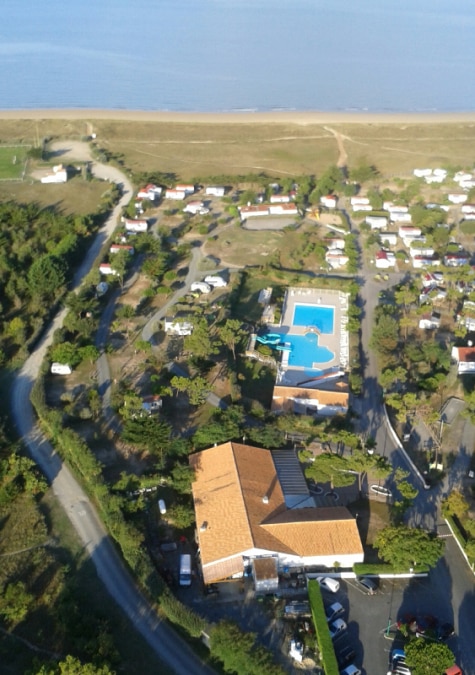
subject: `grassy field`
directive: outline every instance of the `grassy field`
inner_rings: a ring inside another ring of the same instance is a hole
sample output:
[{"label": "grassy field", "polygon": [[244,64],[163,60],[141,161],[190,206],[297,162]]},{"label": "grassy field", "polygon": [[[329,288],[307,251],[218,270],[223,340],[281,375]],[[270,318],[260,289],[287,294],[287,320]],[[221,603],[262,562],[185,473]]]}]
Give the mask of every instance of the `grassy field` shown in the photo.
[{"label": "grassy field", "polygon": [[[317,174],[337,160],[340,154],[335,133],[339,134],[350,166],[355,166],[362,157],[376,165],[386,177],[409,174],[414,167],[456,165],[472,167],[475,154],[475,125],[468,120],[449,123],[332,123],[331,127],[324,124],[260,123],[215,123],[163,122],[92,119],[97,144],[122,157],[126,166],[135,171],[169,171],[184,179],[224,174],[244,174],[250,172],[265,172],[278,176],[306,174]],[[0,143],[32,143],[37,137],[82,138],[91,128],[85,120],[64,119],[14,120],[0,119]]]},{"label": "grassy field", "polygon": [[36,203],[43,207],[55,207],[62,215],[87,215],[97,210],[101,196],[105,190],[104,183],[96,181],[87,182],[78,177],[64,184],[44,184],[27,180],[20,182],[0,182],[0,201],[6,201],[13,200],[20,203]]},{"label": "grassy field", "polygon": [[27,153],[30,146],[26,145],[9,145],[1,146],[0,144],[0,180],[21,180],[24,172],[27,159]]}]

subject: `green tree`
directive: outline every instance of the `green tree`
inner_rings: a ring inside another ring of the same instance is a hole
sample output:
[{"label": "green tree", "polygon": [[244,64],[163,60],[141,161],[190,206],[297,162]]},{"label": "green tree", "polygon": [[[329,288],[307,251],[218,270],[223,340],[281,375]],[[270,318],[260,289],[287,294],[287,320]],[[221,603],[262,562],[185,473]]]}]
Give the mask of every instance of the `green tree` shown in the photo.
[{"label": "green tree", "polygon": [[357,473],[358,481],[358,489],[361,495],[363,482],[369,473],[376,479],[382,479],[387,478],[391,471],[391,466],[385,458],[376,454],[370,454],[362,450],[355,450],[347,459],[348,468]]},{"label": "green tree", "polygon": [[314,461],[309,464],[305,469],[305,473],[306,477],[315,480],[315,482],[324,483],[329,482],[332,490],[336,487],[343,487],[351,485],[355,482],[356,477],[350,470],[347,459],[339,455],[328,453],[324,453],[316,456]]},{"label": "green tree", "polygon": [[47,666],[43,666],[37,673],[37,675],[115,675],[115,671],[113,671],[106,665],[97,665],[90,663],[83,663],[75,657],[69,655],[62,661],[51,668]]},{"label": "green tree", "polygon": [[52,361],[70,365],[73,368],[78,365],[82,359],[79,348],[71,342],[66,341],[62,343],[52,346],[51,351],[51,359]]},{"label": "green tree", "polygon": [[167,519],[173,522],[174,525],[177,529],[182,530],[186,529],[192,525],[195,521],[194,510],[190,504],[178,503],[174,503],[167,509]]},{"label": "green tree", "polygon": [[50,300],[55,298],[62,292],[66,279],[66,274],[67,268],[65,262],[49,254],[46,254],[37,258],[32,264],[28,273],[28,282],[32,296],[40,297],[46,300]]},{"label": "green tree", "polygon": [[210,333],[210,329],[206,320],[201,318],[193,322],[193,331],[191,335],[185,337],[184,344],[185,349],[191,352],[195,358],[208,358],[212,355],[217,354],[218,350],[214,344]]},{"label": "green tree", "polygon": [[34,596],[28,592],[25,583],[20,581],[8,584],[0,596],[0,613],[9,624],[14,625],[19,623],[25,619],[35,600]]},{"label": "green tree", "polygon": [[447,498],[443,500],[441,507],[444,516],[455,516],[460,519],[468,512],[469,506],[468,502],[459,490],[456,489],[451,491]]},{"label": "green tree", "polygon": [[121,250],[111,256],[110,261],[111,268],[115,273],[118,276],[121,287],[123,287],[124,282],[124,278],[130,261],[131,256],[127,250]]},{"label": "green tree", "polygon": [[357,183],[361,184],[369,181],[375,179],[378,175],[378,171],[374,165],[370,164],[366,158],[360,158],[358,163],[355,168],[350,168],[349,175],[351,180]]},{"label": "green tree", "polygon": [[232,352],[234,360],[236,360],[236,345],[248,334],[243,329],[240,321],[236,319],[227,319],[224,325],[218,327],[218,334],[221,342]]},{"label": "green tree", "polygon": [[413,675],[434,675],[443,673],[456,662],[454,655],[447,645],[441,643],[429,641],[423,638],[417,638],[410,641],[405,647],[406,661]]},{"label": "green tree", "polygon": [[191,486],[194,476],[193,470],[189,464],[176,463],[171,472],[172,478],[172,485],[175,490],[181,494],[191,494]]},{"label": "green tree", "polygon": [[282,448],[285,444],[285,437],[283,432],[272,422],[268,422],[262,426],[254,426],[246,428],[246,437],[250,438],[253,442],[258,444],[266,448]]},{"label": "green tree", "polygon": [[24,344],[26,337],[26,326],[25,322],[21,317],[17,316],[12,319],[7,325],[6,330],[6,334],[11,338],[13,342],[19,345]]},{"label": "green tree", "polygon": [[370,348],[374,349],[378,354],[387,355],[389,354],[393,356],[396,351],[399,341],[399,324],[396,318],[387,314],[380,315],[373,328],[373,333],[369,344]]},{"label": "green tree", "polygon": [[146,450],[153,456],[158,457],[162,466],[164,463],[164,454],[168,451],[170,444],[171,429],[170,425],[155,416],[150,416],[147,415],[139,417],[127,419],[124,424],[121,437],[124,441],[133,445],[138,448]]},{"label": "green tree", "polygon": [[96,362],[100,354],[98,349],[94,345],[90,344],[79,348],[79,354],[82,361],[87,360],[92,366]]},{"label": "green tree", "polygon": [[434,567],[443,553],[445,545],[444,541],[433,536],[423,530],[411,528],[403,525],[386,527],[378,533],[374,544],[381,558],[401,570],[406,570],[423,566]]},{"label": "green tree", "polygon": [[176,390],[188,394],[190,405],[199,405],[204,403],[210,391],[210,387],[208,381],[204,378],[200,376],[196,376],[193,378],[174,376],[170,383],[171,387]]}]

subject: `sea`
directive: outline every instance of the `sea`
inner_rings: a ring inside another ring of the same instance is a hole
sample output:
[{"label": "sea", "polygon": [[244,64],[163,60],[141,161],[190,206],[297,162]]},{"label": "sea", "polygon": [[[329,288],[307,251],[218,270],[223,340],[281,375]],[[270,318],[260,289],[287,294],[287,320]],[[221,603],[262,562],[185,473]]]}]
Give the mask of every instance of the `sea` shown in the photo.
[{"label": "sea", "polygon": [[394,112],[421,111],[475,111],[475,4],[468,0],[29,0],[2,0],[0,18],[0,109],[77,108],[184,111],[244,111],[297,110]]}]

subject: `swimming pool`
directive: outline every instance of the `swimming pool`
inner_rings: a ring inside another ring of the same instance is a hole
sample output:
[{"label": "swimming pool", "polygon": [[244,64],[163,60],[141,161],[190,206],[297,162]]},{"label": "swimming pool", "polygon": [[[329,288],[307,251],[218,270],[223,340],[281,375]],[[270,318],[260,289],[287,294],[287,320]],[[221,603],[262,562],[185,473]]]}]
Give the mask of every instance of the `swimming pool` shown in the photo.
[{"label": "swimming pool", "polygon": [[291,349],[288,358],[288,366],[302,367],[313,372],[318,369],[313,367],[313,363],[320,364],[326,364],[334,358],[335,354],[325,347],[318,345],[318,335],[311,333],[306,335],[291,335],[293,334],[281,335],[282,343],[290,343]]},{"label": "swimming pool", "polygon": [[294,315],[292,324],[296,326],[313,326],[319,329],[320,333],[333,334],[334,330],[334,307],[304,304],[295,304],[294,309]]}]

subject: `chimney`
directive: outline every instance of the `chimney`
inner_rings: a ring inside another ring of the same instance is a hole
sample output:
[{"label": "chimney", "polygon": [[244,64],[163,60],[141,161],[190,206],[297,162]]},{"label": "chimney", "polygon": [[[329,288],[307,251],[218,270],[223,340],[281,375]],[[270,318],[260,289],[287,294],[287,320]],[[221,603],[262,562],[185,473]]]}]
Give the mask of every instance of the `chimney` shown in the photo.
[{"label": "chimney", "polygon": [[263,504],[268,504],[269,502],[269,497],[266,495],[264,495],[262,499]]},{"label": "chimney", "polygon": [[205,521],[201,524],[200,528],[200,532],[204,532],[208,529],[208,525],[207,521]]}]

